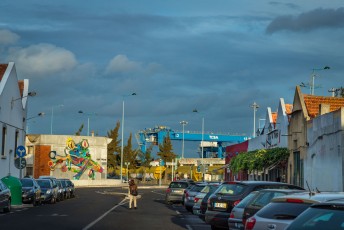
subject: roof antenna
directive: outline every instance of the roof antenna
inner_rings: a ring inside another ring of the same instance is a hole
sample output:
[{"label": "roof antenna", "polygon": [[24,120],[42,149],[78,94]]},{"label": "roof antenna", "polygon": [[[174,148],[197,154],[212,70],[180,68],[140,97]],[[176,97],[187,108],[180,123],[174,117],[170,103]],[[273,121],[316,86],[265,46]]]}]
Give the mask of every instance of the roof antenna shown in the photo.
[{"label": "roof antenna", "polygon": [[309,191],[309,195],[312,196],[313,195],[310,188],[308,184],[308,181],[306,179],[306,184]]},{"label": "roof antenna", "polygon": [[321,192],[316,186],[316,191],[317,193],[321,193]]}]

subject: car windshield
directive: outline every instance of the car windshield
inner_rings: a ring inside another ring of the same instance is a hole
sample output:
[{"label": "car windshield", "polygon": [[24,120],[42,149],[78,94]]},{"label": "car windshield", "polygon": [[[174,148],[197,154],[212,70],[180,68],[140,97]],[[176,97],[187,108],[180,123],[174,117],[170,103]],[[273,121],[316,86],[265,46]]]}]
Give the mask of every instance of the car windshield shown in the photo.
[{"label": "car windshield", "polygon": [[172,182],[169,187],[170,188],[187,188],[188,186],[188,184],[187,183],[179,182]]},{"label": "car windshield", "polygon": [[239,195],[243,193],[246,186],[241,184],[225,184],[221,185],[216,192],[217,193],[227,195]]},{"label": "car windshield", "polygon": [[250,200],[254,198],[253,197],[259,192],[255,191],[253,192],[252,192],[248,195],[241,201],[240,202],[237,206],[236,204],[236,208],[245,208],[249,201],[252,201]]},{"label": "car windshield", "polygon": [[51,187],[50,182],[49,180],[37,180],[37,182],[40,186],[42,188],[50,188]]},{"label": "car windshield", "polygon": [[21,179],[22,187],[33,187],[33,181],[28,179]]},{"label": "car windshield", "polygon": [[309,230],[324,229],[344,229],[344,211],[342,210],[336,209],[310,208],[293,221],[293,222],[288,228],[288,230],[297,230],[295,229],[301,230],[305,229]]},{"label": "car windshield", "polygon": [[263,218],[272,219],[294,219],[311,205],[308,203],[298,203],[278,202],[271,202],[255,214],[258,216]]}]

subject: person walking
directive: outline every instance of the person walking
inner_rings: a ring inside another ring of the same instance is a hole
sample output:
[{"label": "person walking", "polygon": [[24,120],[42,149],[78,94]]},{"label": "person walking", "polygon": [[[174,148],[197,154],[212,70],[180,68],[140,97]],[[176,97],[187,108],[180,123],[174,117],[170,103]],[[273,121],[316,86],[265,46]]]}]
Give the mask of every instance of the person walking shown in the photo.
[{"label": "person walking", "polygon": [[138,191],[137,186],[132,178],[131,180],[130,178],[129,185],[129,189],[128,194],[129,192],[129,209],[132,209],[132,202],[134,205],[134,209],[137,209],[137,199]]}]

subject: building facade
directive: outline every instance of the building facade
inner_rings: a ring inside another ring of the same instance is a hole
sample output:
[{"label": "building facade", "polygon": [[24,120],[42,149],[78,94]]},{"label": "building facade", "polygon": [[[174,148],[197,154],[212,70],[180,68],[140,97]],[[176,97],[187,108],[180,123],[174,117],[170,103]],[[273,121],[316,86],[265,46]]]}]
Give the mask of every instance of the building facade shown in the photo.
[{"label": "building facade", "polygon": [[15,166],[15,162],[18,162],[16,151],[19,146],[25,146],[25,132],[27,111],[28,99],[30,95],[29,90],[29,80],[26,79],[22,80],[18,80],[14,62],[10,62],[7,64],[0,64],[0,129],[1,127],[0,136],[0,178],[9,175],[17,177],[21,177],[23,175],[20,175],[22,171]]}]

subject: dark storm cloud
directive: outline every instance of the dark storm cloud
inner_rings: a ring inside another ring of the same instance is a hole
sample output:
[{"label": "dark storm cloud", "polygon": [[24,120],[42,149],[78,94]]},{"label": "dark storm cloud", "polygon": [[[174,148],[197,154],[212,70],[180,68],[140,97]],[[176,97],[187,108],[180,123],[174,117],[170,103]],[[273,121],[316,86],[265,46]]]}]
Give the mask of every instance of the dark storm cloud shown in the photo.
[{"label": "dark storm cloud", "polygon": [[269,2],[270,5],[281,6],[285,6],[292,9],[298,9],[299,7],[298,5],[291,3],[283,3],[275,1],[273,1]]},{"label": "dark storm cloud", "polygon": [[280,16],[274,19],[268,26],[265,33],[271,34],[283,30],[288,30],[297,32],[302,31],[310,31],[318,29],[327,28],[340,28],[344,27],[344,8],[343,7],[336,9],[324,9],[320,8],[295,16],[290,15]]}]

